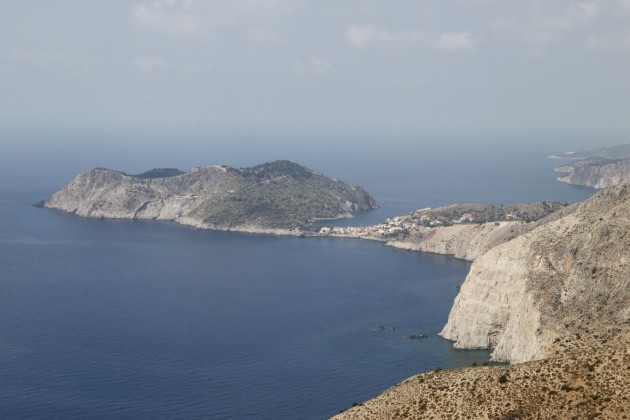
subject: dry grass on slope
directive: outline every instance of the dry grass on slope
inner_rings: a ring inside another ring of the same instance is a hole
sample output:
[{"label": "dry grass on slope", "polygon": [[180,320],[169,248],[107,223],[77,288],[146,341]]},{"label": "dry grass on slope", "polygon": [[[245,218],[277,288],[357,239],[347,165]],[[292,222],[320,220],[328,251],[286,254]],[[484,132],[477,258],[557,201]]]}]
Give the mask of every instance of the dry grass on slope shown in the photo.
[{"label": "dry grass on slope", "polygon": [[507,419],[537,418],[548,419],[589,419],[593,418],[612,419],[630,419],[630,349],[623,340],[616,344],[600,347],[583,353],[507,366],[474,367],[444,371],[434,371],[417,375],[391,388],[375,398],[342,413],[334,418],[339,420],[356,419]]}]

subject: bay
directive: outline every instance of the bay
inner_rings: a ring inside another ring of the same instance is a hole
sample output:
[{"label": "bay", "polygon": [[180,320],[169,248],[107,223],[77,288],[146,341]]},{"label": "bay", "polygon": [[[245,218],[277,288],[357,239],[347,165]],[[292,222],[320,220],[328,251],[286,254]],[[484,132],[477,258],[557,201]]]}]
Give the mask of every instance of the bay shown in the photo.
[{"label": "bay", "polygon": [[[84,219],[52,210],[35,208],[29,204],[49,195],[90,160],[80,160],[67,148],[67,164],[61,167],[42,157],[16,164],[5,155],[0,174],[0,416],[4,418],[274,418],[314,419],[327,417],[352,404],[371,397],[415,373],[432,369],[465,366],[487,360],[489,352],[454,350],[451,343],[437,337],[470,264],[450,257],[389,249],[380,243],[328,238],[290,238],[194,230],[169,223]],[[462,202],[521,202],[541,200],[576,201],[588,197],[593,191],[555,183],[551,163],[544,159],[544,152],[491,154],[489,148],[408,147],[407,153],[394,162],[391,151],[382,151],[379,171],[374,172],[374,150],[358,154],[357,160],[327,158],[311,151],[288,156],[315,169],[365,186],[380,202],[381,208],[335,224],[369,224],[422,207]],[[426,339],[410,340],[411,334],[428,334]]]}]

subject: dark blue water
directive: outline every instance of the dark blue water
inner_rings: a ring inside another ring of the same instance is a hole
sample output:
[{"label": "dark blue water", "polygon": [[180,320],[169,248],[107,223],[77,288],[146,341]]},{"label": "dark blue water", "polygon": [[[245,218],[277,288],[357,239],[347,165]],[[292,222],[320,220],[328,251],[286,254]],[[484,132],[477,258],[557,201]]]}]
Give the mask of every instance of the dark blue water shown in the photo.
[{"label": "dark blue water", "polygon": [[[199,231],[167,223],[89,220],[50,210],[31,207],[30,203],[48,196],[85,162],[70,159],[60,167],[40,156],[31,163],[14,164],[5,153],[0,185],[0,417],[93,418],[131,417],[184,418],[325,418],[356,401],[364,400],[415,373],[439,367],[464,366],[487,359],[488,352],[453,350],[451,344],[435,336],[445,323],[454,297],[470,266],[466,262],[442,256],[393,250],[378,243],[322,238],[287,238]],[[352,223],[367,223],[420,207],[462,202],[517,202],[547,200],[573,201],[587,197],[592,191],[557,184],[543,153],[505,161],[489,158],[483,150],[477,155],[436,153],[434,165],[415,165],[408,156],[383,166],[379,177],[369,165],[331,159],[307,165],[366,186],[383,205],[379,210],[358,216]],[[425,151],[413,150],[411,154],[431,162]],[[431,334],[427,339],[409,340],[409,334]]]}]

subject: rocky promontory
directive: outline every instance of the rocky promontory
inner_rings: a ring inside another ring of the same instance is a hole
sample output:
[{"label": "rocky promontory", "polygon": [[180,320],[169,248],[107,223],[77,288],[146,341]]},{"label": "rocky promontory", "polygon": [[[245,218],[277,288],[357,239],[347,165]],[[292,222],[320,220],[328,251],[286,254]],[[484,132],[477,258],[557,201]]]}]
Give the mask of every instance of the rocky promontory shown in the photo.
[{"label": "rocky promontory", "polygon": [[574,163],[555,168],[555,172],[565,174],[557,178],[558,181],[573,185],[579,185],[599,189],[627,182],[630,182],[630,159],[618,159],[591,158],[580,160]]},{"label": "rocky promontory", "polygon": [[573,185],[579,185],[599,189],[627,182],[630,182],[630,144],[623,144],[621,145],[610,146],[581,152],[571,152],[556,156],[551,156],[551,158],[569,160],[570,162],[562,166],[556,167],[554,171],[563,175],[557,178],[558,181]]},{"label": "rocky promontory", "polygon": [[534,203],[509,205],[483,204],[458,204],[435,208],[421,209],[403,216],[389,218],[381,224],[364,227],[320,227],[319,234],[325,236],[346,237],[380,241],[385,242],[387,246],[408,250],[450,255],[466,260],[473,261],[493,247],[510,240],[537,227],[540,220],[553,214],[559,215],[569,205],[555,202]]},{"label": "rocky promontory", "polygon": [[226,230],[280,234],[301,234],[314,219],[351,217],[352,212],[377,208],[376,201],[364,189],[324,175],[289,161],[277,161],[248,168],[237,169],[224,165],[212,165],[193,168],[191,172],[184,172],[173,169],[155,169],[139,175],[132,175],[104,168],[97,168],[81,173],[43,203],[43,207],[54,208],[85,217],[102,218],[166,220],[205,229]]},{"label": "rocky promontory", "polygon": [[448,321],[440,335],[454,341],[457,348],[491,348],[493,360],[516,363],[510,366],[489,366],[430,372],[415,376],[393,387],[374,399],[349,409],[338,417],[344,419],[419,418],[630,418],[630,400],[628,389],[630,372],[630,183],[603,189],[587,201],[566,207],[538,221],[535,228],[493,248],[475,260],[451,310]]}]

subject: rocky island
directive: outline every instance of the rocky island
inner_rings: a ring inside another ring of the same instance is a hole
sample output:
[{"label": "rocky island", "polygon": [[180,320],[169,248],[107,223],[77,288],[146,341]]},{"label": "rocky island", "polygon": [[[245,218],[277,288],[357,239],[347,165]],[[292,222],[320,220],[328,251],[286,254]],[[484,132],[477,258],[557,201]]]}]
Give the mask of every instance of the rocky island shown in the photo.
[{"label": "rocky island", "polygon": [[622,145],[611,146],[582,152],[571,152],[558,156],[551,156],[551,158],[571,160],[568,164],[554,168],[554,171],[563,175],[557,178],[558,181],[573,185],[579,185],[599,189],[625,182],[630,182],[630,144],[624,144]]},{"label": "rocky island", "polygon": [[225,230],[290,235],[302,235],[309,224],[315,219],[352,217],[352,212],[377,208],[376,201],[364,189],[324,175],[289,161],[276,161],[248,168],[237,169],[224,165],[212,165],[194,168],[189,172],[183,172],[176,169],[155,169],[139,175],[132,175],[104,168],[96,168],[79,174],[64,187],[41,204],[45,207],[57,209],[85,217],[100,218],[165,220],[204,229]]}]

